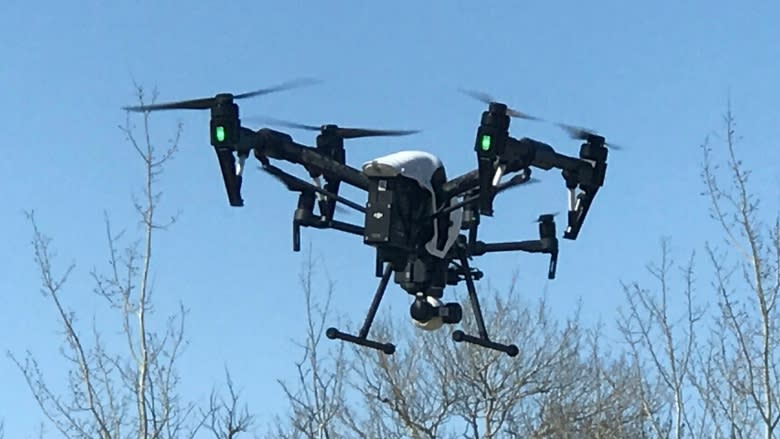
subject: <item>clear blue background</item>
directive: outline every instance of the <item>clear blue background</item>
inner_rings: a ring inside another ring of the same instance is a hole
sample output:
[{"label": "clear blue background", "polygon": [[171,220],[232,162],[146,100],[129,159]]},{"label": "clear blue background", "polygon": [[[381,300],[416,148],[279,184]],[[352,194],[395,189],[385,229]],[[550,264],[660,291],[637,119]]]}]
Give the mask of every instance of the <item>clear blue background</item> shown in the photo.
[{"label": "clear blue background", "polygon": [[[703,137],[720,126],[729,91],[745,143],[742,152],[770,206],[777,206],[776,149],[780,68],[780,6],[773,1],[535,2],[398,1],[394,2],[300,2],[214,1],[28,2],[5,0],[0,5],[0,133],[0,201],[0,348],[20,354],[31,348],[54,381],[61,376],[54,308],[38,294],[38,280],[29,243],[31,230],[22,212],[34,208],[43,230],[54,237],[61,267],[73,260],[79,265],[64,297],[86,325],[102,304],[92,296],[89,269],[106,261],[102,211],[107,210],[117,225],[135,231],[130,195],[139,190],[144,170],[118,128],[126,116],[119,106],[135,104],[133,82],[160,89],[159,101],[207,96],[222,91],[243,92],[305,75],[325,79],[324,85],[242,102],[242,115],[268,115],[303,122],[425,130],[412,138],[353,140],[347,148],[351,165],[401,149],[423,149],[441,156],[451,177],[474,168],[473,140],[483,105],[455,92],[458,87],[481,89],[522,110],[543,117],[592,127],[629,149],[611,154],[607,181],[577,242],[563,241],[557,280],[545,282],[546,257],[523,254],[487,256],[479,264],[497,286],[507,284],[512,269],[521,269],[522,290],[529,300],[540,296],[546,286],[553,308],[561,317],[570,315],[581,297],[587,321],[613,321],[622,298],[619,280],[645,279],[644,264],[658,254],[658,238],[671,234],[680,260],[714,234],[698,173]],[[163,143],[173,132],[177,120],[185,123],[180,152],[161,181],[165,194],[161,214],[182,213],[179,224],[158,238],[154,273],[158,314],[171,313],[180,299],[191,309],[187,331],[192,343],[181,364],[185,395],[200,399],[219,381],[226,363],[262,422],[284,407],[276,378],[291,378],[299,352],[288,340],[304,337],[297,275],[305,253],[291,253],[290,224],[296,197],[251,166],[245,178],[245,208],[229,208],[208,136],[208,112],[180,112],[153,115],[154,139]],[[362,320],[377,280],[373,276],[373,252],[356,238],[330,231],[305,230],[304,235],[337,284],[335,306],[353,321]],[[533,239],[537,232],[532,220],[540,213],[565,209],[565,191],[559,171],[537,172],[542,184],[517,190],[497,201],[497,215],[483,223],[485,240]],[[0,360],[0,415],[6,418],[7,438],[25,437],[43,417],[12,362]],[[511,133],[547,141],[563,153],[577,155],[578,144],[553,127],[515,120]],[[385,308],[405,315],[408,297],[395,286]],[[315,134],[291,131],[297,141],[312,144]]]}]

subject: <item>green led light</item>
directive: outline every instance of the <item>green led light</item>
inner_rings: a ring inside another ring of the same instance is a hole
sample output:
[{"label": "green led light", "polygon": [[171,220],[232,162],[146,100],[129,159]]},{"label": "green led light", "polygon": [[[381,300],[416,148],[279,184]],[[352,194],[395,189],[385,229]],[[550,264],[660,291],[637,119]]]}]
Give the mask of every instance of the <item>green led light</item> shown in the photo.
[{"label": "green led light", "polygon": [[491,137],[488,135],[483,135],[481,141],[481,147],[483,151],[488,151],[491,147]]},{"label": "green led light", "polygon": [[215,133],[217,141],[222,142],[225,140],[226,136],[225,132],[225,128],[222,126],[217,126],[215,129]]}]

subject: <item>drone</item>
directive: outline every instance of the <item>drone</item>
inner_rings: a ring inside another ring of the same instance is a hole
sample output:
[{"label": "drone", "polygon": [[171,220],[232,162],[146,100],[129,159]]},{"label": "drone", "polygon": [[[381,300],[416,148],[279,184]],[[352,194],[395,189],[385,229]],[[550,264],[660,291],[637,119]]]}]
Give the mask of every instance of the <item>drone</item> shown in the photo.
[{"label": "drone", "polygon": [[[451,339],[499,351],[513,357],[520,353],[516,344],[504,344],[491,339],[486,328],[475,285],[484,273],[471,265],[472,258],[490,253],[519,251],[549,255],[548,279],[555,279],[559,249],[554,214],[545,214],[538,217],[538,239],[487,243],[477,239],[481,216],[493,217],[495,198],[509,188],[534,182],[532,168],[561,171],[568,195],[568,214],[563,239],[573,240],[577,238],[597,192],[604,184],[607,166],[608,146],[604,137],[582,128],[561,124],[571,137],[582,141],[578,158],[561,154],[548,144],[526,137],[516,138],[509,135],[510,119],[543,120],[510,108],[483,93],[460,90],[487,104],[477,128],[474,146],[477,162],[476,169],[451,179],[447,177],[444,164],[438,157],[425,151],[404,150],[370,160],[358,168],[346,164],[345,140],[373,136],[400,136],[413,134],[417,131],[346,128],[331,124],[314,126],[275,120],[274,124],[318,132],[315,147],[297,143],[289,134],[269,128],[251,129],[242,125],[236,101],[311,84],[319,81],[302,79],[243,94],[222,93],[208,98],[123,108],[128,111],[143,112],[180,109],[210,110],[210,140],[216,154],[230,206],[244,206],[241,190],[246,161],[252,152],[261,165],[260,169],[276,178],[299,197],[292,221],[292,248],[299,252],[301,228],[331,229],[362,237],[363,243],[376,249],[375,274],[380,280],[359,333],[355,335],[330,327],[326,332],[327,337],[375,349],[392,356],[396,349],[395,344],[369,339],[369,332],[391,277],[398,286],[414,298],[410,308],[410,316],[417,327],[430,331],[462,322],[463,310],[460,303],[443,303],[444,289],[465,281],[478,335],[455,329]],[[334,216],[341,204],[363,214],[363,225],[336,220]],[[272,159],[303,166],[312,182],[295,176],[271,164]],[[342,183],[366,192],[366,202],[360,204],[338,195]]]}]

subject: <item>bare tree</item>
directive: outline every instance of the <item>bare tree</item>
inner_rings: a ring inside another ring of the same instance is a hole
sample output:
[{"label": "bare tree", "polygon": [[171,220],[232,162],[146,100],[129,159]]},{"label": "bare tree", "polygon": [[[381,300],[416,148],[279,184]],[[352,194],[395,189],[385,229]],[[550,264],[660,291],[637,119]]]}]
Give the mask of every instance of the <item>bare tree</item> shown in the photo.
[{"label": "bare tree", "polygon": [[[346,437],[418,438],[579,437],[646,437],[646,419],[653,414],[635,400],[636,390],[641,387],[636,367],[624,358],[613,361],[600,356],[596,332],[588,342],[576,318],[560,325],[553,320],[543,299],[537,306],[525,306],[511,287],[509,293],[496,295],[483,309],[494,339],[522,340],[521,354],[514,358],[479,347],[455,344],[447,331],[427,332],[414,331],[408,321],[400,321],[386,314],[372,328],[372,337],[396,341],[399,350],[391,356],[361,347],[351,349],[349,370],[341,366],[330,370],[324,361],[310,362],[301,377],[314,377],[311,368],[318,368],[317,379],[300,379],[298,393],[287,391],[293,407],[292,426],[297,433],[277,437],[323,438]],[[325,382],[340,382],[339,389],[347,387],[348,392],[323,392]],[[465,319],[466,330],[474,330],[472,319]],[[309,339],[318,340],[318,333],[309,333]],[[339,351],[339,365],[344,363],[343,352]]]},{"label": "bare tree", "polygon": [[[176,365],[187,343],[184,337],[185,308],[181,305],[178,314],[167,317],[163,329],[155,329],[157,321],[153,318],[152,295],[153,244],[158,232],[167,229],[175,220],[160,221],[159,203],[162,195],[156,188],[157,179],[176,152],[182,128],[180,123],[166,149],[158,149],[151,139],[148,113],[144,113],[142,138],[137,138],[129,114],[125,125],[120,128],[144,165],[144,182],[142,196],[133,201],[142,231],[137,240],[120,249],[124,232],[115,233],[107,216],[105,221],[109,263],[107,270],[92,269],[91,275],[95,283],[94,291],[115,312],[120,338],[107,340],[105,334],[111,333],[94,318],[89,326],[82,325],[67,304],[66,284],[76,266],[71,263],[61,269],[55,266],[55,253],[51,246],[52,240],[41,231],[33,212],[27,213],[33,229],[32,245],[41,280],[41,292],[53,306],[62,329],[65,344],[61,351],[67,370],[67,387],[61,395],[49,385],[34,356],[29,351],[24,359],[8,353],[21,371],[45,416],[65,438],[115,439],[134,437],[141,439],[194,437],[207,420],[234,413],[237,405],[221,403],[213,397],[208,409],[199,416],[195,402],[184,401],[178,394],[180,379]],[[236,432],[245,431],[250,418],[240,415],[238,424],[212,425],[227,428],[224,437],[235,437]],[[138,100],[144,105],[144,91],[137,87]],[[232,382],[227,381],[232,395]],[[114,346],[124,346],[114,352]]]},{"label": "bare tree", "polygon": [[[736,127],[730,103],[723,120],[726,134],[722,138],[725,154],[723,169],[715,163],[709,136],[704,142],[702,176],[710,203],[710,216],[721,229],[725,248],[706,243],[706,256],[713,270],[713,278],[705,295],[695,299],[694,256],[682,269],[682,288],[676,293],[669,275],[673,265],[666,240],[662,245],[661,265],[648,267],[658,286],[657,291],[646,290],[635,283],[624,286],[629,309],[621,315],[620,328],[635,360],[644,362],[643,373],[648,383],[655,382],[662,387],[660,416],[652,419],[653,432],[660,437],[685,437],[774,438],[780,417],[778,406],[780,391],[777,344],[779,316],[775,305],[780,291],[780,216],[775,211],[768,226],[763,221],[759,209],[759,195],[749,185],[750,173],[737,155]],[[702,310],[694,304],[700,300],[717,305],[713,310]],[[678,317],[670,315],[675,298],[681,298]]]},{"label": "bare tree", "polygon": [[[662,403],[660,416],[650,420],[655,436],[682,439],[703,434],[710,421],[706,416],[697,423],[693,411],[688,409],[689,393],[695,392],[689,385],[692,378],[694,357],[697,344],[696,333],[704,312],[695,304],[694,254],[685,266],[681,267],[684,284],[679,294],[675,290],[670,271],[676,266],[670,254],[669,239],[663,239],[661,243],[661,256],[660,265],[650,264],[646,268],[658,285],[658,291],[644,289],[639,283],[623,284],[628,309],[620,311],[618,326],[636,365],[648,363],[641,371],[648,385],[652,383],[660,387],[664,396],[662,401],[653,401],[659,392],[641,389],[637,395],[648,410],[653,404]],[[679,316],[672,315],[670,310],[676,304],[683,310]],[[682,301],[677,304],[675,299],[681,297]]]},{"label": "bare tree", "polygon": [[[309,247],[307,257],[301,268],[299,278],[304,300],[304,309],[306,314],[304,341],[295,344],[303,350],[302,359],[295,364],[297,375],[295,384],[279,381],[290,405],[288,416],[284,418],[277,418],[276,426],[272,428],[269,437],[288,439],[335,439],[345,437],[342,432],[346,429],[339,415],[346,407],[345,381],[346,377],[346,347],[341,343],[324,346],[322,343],[327,319],[332,318],[330,306],[335,284],[327,278],[322,289],[314,287],[318,283],[316,273],[317,265],[313,257],[311,245]],[[321,293],[324,298],[320,301],[315,298]]]},{"label": "bare tree", "polygon": [[628,437],[641,439],[658,437],[651,432],[649,419],[655,415],[657,404],[643,404],[638,395],[643,392],[649,393],[647,400],[656,395],[647,391],[647,384],[632,357],[621,351],[613,357],[607,346],[601,344],[602,327],[598,326],[582,335],[578,356],[580,360],[573,371],[556,371],[561,377],[569,377],[562,391],[550,392],[539,396],[536,400],[540,407],[536,414],[537,422],[530,424],[533,430],[513,430],[513,437],[544,438],[605,438]]},{"label": "bare tree", "polygon": [[211,393],[209,405],[207,410],[201,410],[202,415],[208,419],[207,424],[207,429],[213,434],[216,439],[235,439],[242,433],[247,433],[251,431],[255,422],[255,417],[249,410],[247,404],[240,404],[240,394],[236,388],[228,370],[226,368],[226,381],[229,398],[227,400],[221,397],[214,391]]},{"label": "bare tree", "polygon": [[[479,347],[453,343],[448,332],[412,333],[409,326],[386,320],[381,324],[382,332],[403,341],[393,358],[374,353],[365,353],[357,358],[358,371],[350,381],[362,391],[361,407],[367,411],[360,429],[365,430],[374,424],[373,431],[384,431],[385,437],[438,438],[474,438],[645,437],[647,412],[634,398],[642,380],[632,363],[621,357],[615,360],[602,356],[597,330],[587,334],[576,316],[561,323],[554,320],[544,298],[534,305],[527,304],[518,296],[515,279],[503,294],[491,289],[483,311],[493,338],[520,341],[520,354],[514,358]],[[468,317],[463,324],[468,331],[474,331],[474,322]]]},{"label": "bare tree", "polygon": [[780,416],[780,381],[777,345],[779,341],[777,299],[780,292],[780,216],[777,211],[769,213],[770,222],[766,223],[759,209],[759,195],[750,185],[751,174],[736,153],[741,139],[736,136],[736,125],[730,102],[724,118],[725,137],[721,139],[725,145],[724,176],[713,160],[713,151],[708,137],[703,146],[704,160],[702,176],[707,188],[706,193],[710,200],[710,213],[723,232],[727,245],[724,250],[708,243],[707,254],[715,272],[715,278],[712,283],[718,302],[718,313],[712,333],[713,344],[702,355],[702,370],[709,374],[698,383],[707,408],[713,417],[724,420],[720,428],[724,436],[774,438]]},{"label": "bare tree", "polygon": [[[356,397],[360,402],[359,406],[349,408],[342,413],[353,434],[364,430],[388,438],[435,438],[452,437],[445,424],[450,419],[457,397],[451,386],[456,365],[452,359],[452,349],[444,346],[442,334],[427,334],[431,337],[416,337],[410,330],[410,322],[397,319],[386,314],[371,328],[375,338],[397,342],[397,352],[392,356],[354,346],[349,379],[350,387],[357,391]],[[433,362],[429,361],[434,355],[441,355]]]}]

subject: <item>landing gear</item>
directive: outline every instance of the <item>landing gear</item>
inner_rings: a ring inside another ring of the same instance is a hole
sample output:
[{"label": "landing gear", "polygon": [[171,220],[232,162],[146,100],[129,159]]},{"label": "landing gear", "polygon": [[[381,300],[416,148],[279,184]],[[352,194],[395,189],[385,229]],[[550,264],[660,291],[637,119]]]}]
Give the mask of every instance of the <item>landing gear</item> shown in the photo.
[{"label": "landing gear", "polygon": [[379,306],[384,294],[392,272],[392,268],[391,264],[387,264],[385,268],[381,279],[370,306],[366,318],[358,336],[353,335],[341,332],[336,328],[331,327],[326,330],[326,336],[330,339],[338,339],[379,350],[388,355],[392,355],[395,351],[396,347],[391,343],[383,343],[368,339],[367,337]]},{"label": "landing gear", "polygon": [[[416,325],[425,330],[437,330],[444,324],[458,324],[462,318],[462,307],[456,303],[443,304],[436,298],[419,294],[410,308],[410,313]],[[388,263],[385,267],[379,284],[362,327],[358,335],[345,333],[333,327],[326,329],[326,336],[330,339],[338,339],[381,351],[388,355],[392,355],[397,347],[391,343],[384,343],[368,339],[369,332],[379,306],[386,290],[392,271],[392,265]]]},{"label": "landing gear", "polygon": [[[479,335],[469,335],[460,330],[453,331],[452,337],[455,342],[465,342],[500,351],[512,357],[518,356],[519,350],[515,344],[507,345],[490,340],[485,325],[474,282],[475,278],[479,278],[482,274],[469,266],[465,247],[460,246],[460,264],[455,264],[457,269],[450,269],[447,284],[458,284],[462,279],[466,282],[471,307],[473,311]],[[410,315],[415,325],[421,329],[431,331],[439,329],[445,324],[457,324],[462,321],[463,309],[459,303],[442,303],[438,298],[418,292],[410,308]],[[392,264],[386,263],[380,282],[368,311],[366,318],[358,335],[347,334],[332,327],[327,329],[326,336],[330,339],[338,339],[381,351],[388,355],[394,354],[396,347],[391,343],[383,343],[368,339],[369,332],[393,271]]]},{"label": "landing gear", "polygon": [[490,340],[485,326],[483,317],[474,282],[474,277],[473,272],[468,262],[468,258],[463,247],[461,247],[460,260],[460,267],[456,274],[463,277],[466,282],[467,286],[470,303],[473,310],[479,336],[469,335],[460,330],[453,331],[452,337],[455,342],[465,342],[475,344],[487,348],[500,351],[505,353],[511,357],[516,357],[519,353],[519,348],[513,344],[509,345],[495,342]]}]

